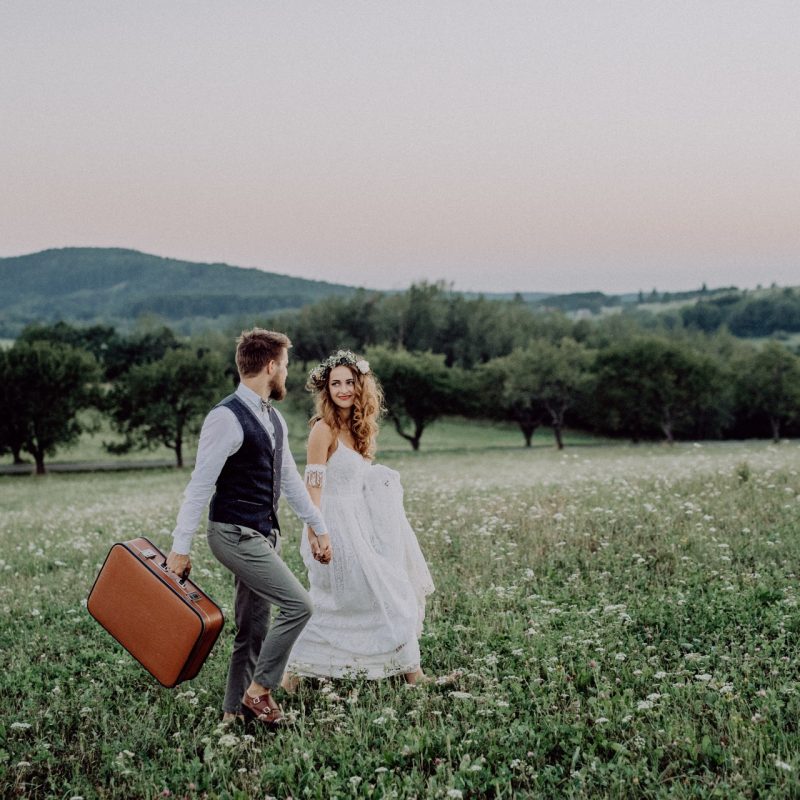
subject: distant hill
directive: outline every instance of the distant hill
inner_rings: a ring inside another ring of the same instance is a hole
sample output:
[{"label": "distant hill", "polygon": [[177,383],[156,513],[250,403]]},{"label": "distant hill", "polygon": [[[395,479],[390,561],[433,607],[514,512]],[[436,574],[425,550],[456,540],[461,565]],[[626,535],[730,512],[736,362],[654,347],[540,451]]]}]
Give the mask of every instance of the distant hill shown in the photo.
[{"label": "distant hill", "polygon": [[659,316],[672,326],[676,324],[710,333],[725,327],[734,335],[743,338],[755,338],[774,337],[794,342],[800,334],[800,287],[779,287],[774,285],[768,288],[747,289],[741,290],[733,286],[710,289],[704,286],[697,290],[678,292],[656,292],[620,295],[606,295],[600,292],[586,292],[549,296],[533,303],[531,307],[561,311],[573,318],[582,318],[616,312]]},{"label": "distant hill", "polygon": [[[256,323],[276,311],[296,309],[331,296],[348,297],[358,290],[354,287],[221,264],[196,263],[150,255],[133,250],[114,248],[67,248],[48,250],[24,256],[0,258],[0,339],[13,339],[29,322],[48,323],[61,319],[74,324],[109,324],[123,332],[131,329],[141,317],[157,316],[180,334]],[[737,336],[756,337],[784,333],[793,335],[800,332],[800,289],[774,287],[744,291],[733,287],[709,289],[705,286],[692,291],[635,293],[610,295],[595,291],[560,294],[536,293],[483,293],[489,300],[513,300],[527,304],[534,311],[560,311],[575,319],[614,313],[674,315],[686,326],[712,332],[725,324]],[[478,293],[465,292],[464,298],[478,297]]]},{"label": "distant hill", "polygon": [[127,249],[103,248],[67,248],[48,250],[28,255],[0,259],[0,336],[13,337],[28,323],[63,319],[81,323],[107,323],[123,329],[129,327],[142,315],[155,314],[177,328],[192,329],[198,327],[198,320],[222,322],[245,315],[254,316],[302,306],[333,295],[348,295],[357,291],[353,287],[220,264],[204,264],[159,257]]},{"label": "distant hill", "polygon": [[747,338],[759,338],[769,336],[780,338],[792,338],[793,334],[800,333],[800,287],[775,287],[749,292],[732,292],[707,299],[702,299],[692,305],[680,308],[679,312],[685,326],[709,332],[715,331],[724,325],[736,336]]}]

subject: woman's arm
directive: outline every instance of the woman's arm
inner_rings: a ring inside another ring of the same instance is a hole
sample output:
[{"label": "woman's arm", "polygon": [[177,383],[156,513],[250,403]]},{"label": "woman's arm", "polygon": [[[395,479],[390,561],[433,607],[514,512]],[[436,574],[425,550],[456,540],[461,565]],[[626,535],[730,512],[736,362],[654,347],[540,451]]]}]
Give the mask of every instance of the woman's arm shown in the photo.
[{"label": "woman's arm", "polygon": [[[310,432],[307,448],[306,487],[313,503],[320,509],[324,480],[324,475],[331,448],[334,441],[334,434],[330,427],[323,421],[319,419]],[[314,530],[309,525],[308,532],[309,542],[313,556],[325,564],[330,560],[330,541],[328,535],[317,536]]]},{"label": "woman's arm", "polygon": [[322,494],[324,469],[320,470],[319,467],[326,467],[334,437],[332,429],[320,419],[315,424],[310,433],[307,448],[307,457],[306,482],[309,495],[316,506],[320,508]]}]

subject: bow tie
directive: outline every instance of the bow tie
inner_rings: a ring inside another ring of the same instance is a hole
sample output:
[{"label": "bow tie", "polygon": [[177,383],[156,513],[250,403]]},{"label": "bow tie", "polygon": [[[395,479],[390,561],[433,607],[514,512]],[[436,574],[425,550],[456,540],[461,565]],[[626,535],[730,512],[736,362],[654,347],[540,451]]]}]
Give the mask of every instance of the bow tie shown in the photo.
[{"label": "bow tie", "polygon": [[262,412],[271,410],[272,404],[270,400],[261,398],[260,401],[260,408]]}]

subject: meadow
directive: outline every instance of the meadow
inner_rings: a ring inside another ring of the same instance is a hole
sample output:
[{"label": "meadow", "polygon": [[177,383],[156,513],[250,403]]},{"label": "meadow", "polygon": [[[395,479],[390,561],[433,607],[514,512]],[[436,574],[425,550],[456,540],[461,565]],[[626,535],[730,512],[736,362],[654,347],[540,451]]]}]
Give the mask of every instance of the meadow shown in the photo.
[{"label": "meadow", "polygon": [[[103,444],[122,442],[122,437],[110,429],[109,423],[98,411],[83,411],[80,416],[87,429],[74,444],[60,447],[55,455],[46,459],[46,465],[64,465],[105,464],[118,466],[122,462],[165,462],[168,466],[175,463],[175,452],[160,444],[148,449],[131,451],[122,455],[111,455]],[[437,421],[426,428],[422,438],[421,450],[425,452],[455,452],[497,449],[516,449],[525,442],[518,425],[449,417]],[[311,412],[284,404],[281,411],[287,422],[292,452],[298,461],[303,460],[308,430],[307,421]],[[411,452],[411,445],[398,434],[391,423],[385,421],[380,436],[381,458],[398,456]],[[567,445],[593,445],[608,444],[611,440],[580,431],[566,430],[564,434]],[[533,447],[551,448],[554,441],[552,428],[544,426],[537,429],[532,442]],[[188,467],[195,457],[196,437],[189,436],[184,447],[185,462]],[[13,463],[10,453],[0,460],[0,464],[9,466]],[[32,464],[32,458],[23,451],[23,458]]]},{"label": "meadow", "polygon": [[[515,432],[440,430],[416,454],[391,445],[380,459],[402,472],[407,507],[436,582],[421,643],[425,670],[435,676],[455,673],[455,682],[408,688],[394,681],[305,684],[296,696],[280,698],[291,722],[280,734],[220,725],[219,707],[233,631],[230,621],[198,678],[175,689],[162,689],[86,613],[85,597],[111,543],[145,534],[165,550],[189,470],[0,477],[0,797],[79,798],[614,797],[735,798],[800,796],[800,699],[798,695],[800,447],[797,442],[646,446],[573,446],[559,454],[544,437],[528,450]],[[199,535],[193,551],[194,577],[225,609],[232,602],[232,582]],[[301,575],[298,522],[287,509],[283,513],[286,561]]]}]

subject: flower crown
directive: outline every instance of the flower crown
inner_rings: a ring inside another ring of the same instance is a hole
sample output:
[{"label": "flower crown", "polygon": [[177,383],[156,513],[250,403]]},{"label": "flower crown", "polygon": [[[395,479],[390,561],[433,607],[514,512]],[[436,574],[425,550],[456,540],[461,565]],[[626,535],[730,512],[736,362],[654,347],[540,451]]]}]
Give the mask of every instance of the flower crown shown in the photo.
[{"label": "flower crown", "polygon": [[357,371],[363,375],[369,373],[370,369],[369,362],[349,350],[338,350],[323,361],[312,370],[309,375],[308,386],[318,389],[322,389],[327,385],[327,381],[331,370],[338,366],[343,366],[354,367]]}]

